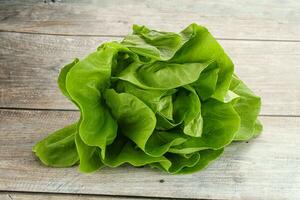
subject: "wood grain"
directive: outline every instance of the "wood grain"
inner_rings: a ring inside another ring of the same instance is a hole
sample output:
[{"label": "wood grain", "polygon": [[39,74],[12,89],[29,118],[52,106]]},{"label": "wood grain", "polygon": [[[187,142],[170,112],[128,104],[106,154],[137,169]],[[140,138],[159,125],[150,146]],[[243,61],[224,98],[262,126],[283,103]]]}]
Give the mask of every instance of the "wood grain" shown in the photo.
[{"label": "wood grain", "polygon": [[31,111],[9,110],[1,109],[0,114],[0,190],[11,191],[48,192],[63,193],[119,195],[165,197],[187,198],[228,199],[297,199],[300,195],[300,176],[298,172],[300,164],[300,117],[261,117],[265,129],[262,135],[248,143],[244,142],[235,143],[226,149],[224,155],[205,170],[191,175],[169,175],[146,167],[142,169],[125,166],[113,169],[106,168],[93,174],[82,174],[77,171],[77,167],[69,168],[50,168],[41,165],[31,151],[32,145],[52,131],[74,121],[78,118],[78,113],[73,111],[64,112],[60,111]]},{"label": "wood grain", "polygon": [[86,195],[80,195],[72,194],[74,195],[66,194],[57,194],[37,193],[32,193],[12,192],[0,192],[0,199],[3,200],[55,200],[59,199],[68,200],[114,200],[118,199],[125,200],[137,200],[142,198],[119,197],[121,196],[116,197],[112,196],[106,196]]},{"label": "wood grain", "polygon": [[[54,109],[76,109],[66,98],[61,95],[56,82],[59,70],[63,65],[69,62],[75,57],[81,58],[96,49],[97,46],[104,41],[117,40],[121,38],[101,37],[59,36],[12,33],[5,33],[1,32],[0,38],[0,107],[23,108]],[[299,79],[300,75],[299,65],[300,61],[300,43],[281,42],[245,41],[236,41],[220,40],[220,43],[232,58],[236,66],[236,72],[256,93],[262,97],[262,114],[269,115],[300,115],[300,83]]]},{"label": "wood grain", "polygon": [[[179,0],[152,1],[148,0],[129,0],[125,1],[65,0],[0,0],[0,200],[50,200],[54,199],[77,200],[97,200],[160,198],[231,199],[250,199],[265,200],[299,199],[300,195],[300,80],[300,0],[255,0],[211,0],[207,1]],[[235,143],[226,149],[223,156],[203,171],[190,175],[171,176],[146,167],[142,169],[128,166],[112,169],[106,168],[93,174],[82,174],[77,171],[77,167],[58,169],[43,166],[31,151],[34,144],[51,132],[75,121],[79,118],[79,112],[70,110],[76,109],[58,90],[56,81],[59,69],[75,57],[82,58],[95,49],[100,43],[110,40],[117,40],[131,31],[132,24],[143,24],[155,29],[170,31],[178,31],[193,22],[206,26],[226,50],[235,63],[237,73],[262,99],[262,115],[271,115],[261,117],[265,129],[261,136],[248,142]]]},{"label": "wood grain", "polygon": [[96,1],[92,0],[78,1],[57,1],[53,3],[49,0],[42,1],[38,0],[23,1],[21,0],[2,0],[0,7],[0,31],[7,31],[54,34],[77,35],[123,35],[129,32],[132,24],[141,24],[149,26],[155,29],[171,31],[178,31],[185,27],[190,23],[195,22],[206,26],[217,38],[242,39],[285,40],[300,40],[300,2],[297,0],[282,1],[276,0],[253,1],[249,0],[242,1],[236,0],[221,0],[199,1],[190,0],[160,1],[143,0],[113,1]]},{"label": "wood grain", "polygon": [[65,64],[72,61],[76,57],[83,57],[94,50],[105,40],[109,40],[112,38],[97,38],[48,36],[8,33],[0,33],[0,107],[13,107],[55,109],[76,109],[66,98],[61,95],[57,85],[57,80],[59,69]]}]

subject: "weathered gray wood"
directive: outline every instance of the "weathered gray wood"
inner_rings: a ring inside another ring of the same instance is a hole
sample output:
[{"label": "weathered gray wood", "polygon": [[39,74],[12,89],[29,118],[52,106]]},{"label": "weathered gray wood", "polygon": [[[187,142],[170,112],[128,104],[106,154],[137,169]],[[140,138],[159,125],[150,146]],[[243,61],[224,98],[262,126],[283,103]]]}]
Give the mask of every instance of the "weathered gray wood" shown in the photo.
[{"label": "weathered gray wood", "polygon": [[0,107],[48,108],[57,108],[61,109],[70,108],[74,109],[75,108],[66,98],[61,95],[56,82],[59,70],[63,65],[71,61],[76,57],[82,57],[94,50],[105,40],[109,40],[110,38],[71,37],[51,36],[46,36],[10,33],[0,33],[0,103]]},{"label": "weathered gray wood", "polygon": [[[178,0],[172,1],[131,0],[127,1],[101,1],[87,0],[83,2],[66,0],[56,2],[36,0],[23,1],[19,0],[0,0],[0,65],[0,107],[39,109],[75,109],[75,107],[62,96],[57,88],[56,80],[59,68],[75,57],[83,57],[97,47],[101,42],[114,39],[118,41],[118,36],[127,34],[134,23],[147,25],[152,28],[170,31],[178,31],[193,21],[206,26],[218,38],[235,63],[237,73],[263,100],[262,115],[300,115],[300,41],[300,2],[296,0],[282,1],[278,0],[260,1],[217,0],[209,1]],[[78,119],[80,113],[72,111],[30,111],[7,109],[0,109],[0,191],[49,192],[57,193],[123,195],[135,196],[222,199],[300,199],[300,126],[300,117],[261,117],[266,130],[260,137],[247,143],[236,143],[227,148],[222,158],[203,171],[195,174],[182,176],[172,176],[147,168],[139,169],[125,166],[115,169],[105,169],[93,174],[79,174],[76,167],[64,169],[47,168],[41,165],[31,152],[33,144],[53,131]],[[114,199],[119,197],[45,194],[2,192],[0,198],[5,200],[34,199]],[[112,37],[82,37],[78,35],[101,36],[114,36]],[[26,32],[32,34],[8,33],[10,32]],[[36,33],[55,35],[41,35]]]},{"label": "weathered gray wood", "polygon": [[222,158],[210,165],[206,170],[190,175],[170,175],[148,168],[135,168],[127,166],[114,169],[105,168],[93,174],[81,174],[77,171],[77,167],[63,169],[45,167],[40,164],[31,151],[33,144],[44,137],[50,132],[71,122],[78,118],[78,113],[71,111],[67,112],[57,111],[27,111],[5,110],[1,109],[0,114],[0,190],[9,191],[51,192],[66,193],[101,194],[145,196],[220,199],[298,199],[300,195],[300,174],[298,173],[300,164],[300,117],[262,117],[262,121],[265,127],[264,134],[248,143],[244,142],[236,143],[227,148]]},{"label": "weathered gray wood", "polygon": [[129,32],[132,24],[142,24],[147,25],[153,28],[171,31],[178,31],[193,22],[205,25],[217,38],[251,39],[282,40],[300,40],[300,2],[297,0],[282,1],[278,0],[260,1],[218,0],[201,1],[187,0],[163,1],[141,0],[136,0],[124,1],[120,0],[114,1],[96,1],[92,0],[80,1],[57,1],[53,3],[49,0],[44,3],[40,0],[23,1],[21,0],[7,1],[1,1],[0,10],[1,21],[0,22],[0,30],[5,31],[11,31],[37,33],[64,34],[73,35],[123,35]]},{"label": "weathered gray wood", "polygon": [[106,196],[86,195],[80,195],[72,194],[74,195],[66,194],[52,194],[32,193],[12,192],[0,192],[0,199],[3,200],[56,200],[60,199],[67,200],[114,200],[118,199],[125,200],[138,200],[138,199],[142,200],[144,198],[138,198],[120,197]]},{"label": "weathered gray wood", "polygon": [[[1,32],[0,38],[0,107],[37,108],[48,109],[76,109],[66,98],[61,95],[56,82],[59,69],[65,64],[69,62],[75,57],[83,57],[87,54],[96,49],[97,46],[104,41],[121,39],[119,38],[86,37],[72,36],[56,36],[29,34],[11,33],[5,33]],[[300,61],[300,43],[282,42],[244,41],[233,41],[221,40],[220,42],[232,58],[236,66],[236,72],[256,93],[262,97],[263,104],[262,109],[262,114],[289,115],[300,115],[300,83],[299,79],[300,75],[299,65]]]}]

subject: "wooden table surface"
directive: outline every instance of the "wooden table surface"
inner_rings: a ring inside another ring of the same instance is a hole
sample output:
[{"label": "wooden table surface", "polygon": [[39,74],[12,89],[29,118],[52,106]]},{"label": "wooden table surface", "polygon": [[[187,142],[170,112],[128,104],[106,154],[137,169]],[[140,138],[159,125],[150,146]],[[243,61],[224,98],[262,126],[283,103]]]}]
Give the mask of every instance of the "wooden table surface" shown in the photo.
[{"label": "wooden table surface", "polygon": [[[198,0],[184,0],[162,1],[143,0],[113,1],[108,0],[98,1],[92,0],[78,1],[30,0],[26,1],[18,0],[0,0],[0,192],[0,199],[10,200],[31,199],[76,199],[126,199],[161,198],[234,199],[300,199],[300,0]],[[130,31],[132,24],[144,24],[156,29],[171,31],[178,31],[193,22],[205,25],[218,40],[234,61],[237,73],[262,99],[261,121],[264,125],[264,131],[261,136],[248,142],[235,143],[226,149],[223,156],[203,171],[189,175],[170,175],[148,168],[136,168],[125,166],[114,169],[107,168],[92,174],[80,174],[76,167],[63,169],[43,167],[31,151],[33,144],[53,131],[78,119],[79,114],[75,107],[59,92],[56,81],[59,69],[75,57],[83,57],[93,50],[101,43],[108,40],[118,40]]]}]

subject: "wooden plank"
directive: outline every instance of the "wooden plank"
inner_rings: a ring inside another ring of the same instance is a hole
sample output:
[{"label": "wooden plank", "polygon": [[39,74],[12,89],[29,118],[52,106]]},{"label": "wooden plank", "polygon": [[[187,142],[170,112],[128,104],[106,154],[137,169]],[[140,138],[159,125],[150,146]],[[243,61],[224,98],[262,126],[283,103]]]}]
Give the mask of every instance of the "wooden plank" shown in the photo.
[{"label": "wooden plank", "polygon": [[133,200],[142,199],[140,198],[118,197],[110,196],[106,196],[86,195],[80,195],[72,194],[74,195],[66,194],[61,194],[33,193],[12,192],[11,192],[0,192],[0,199],[3,200],[55,200],[59,199],[68,200],[113,200],[117,199],[128,200]]},{"label": "wooden plank", "polygon": [[[32,108],[47,109],[76,109],[65,97],[63,97],[58,89],[56,81],[59,69],[65,64],[69,62],[75,57],[83,57],[94,50],[101,42],[120,38],[87,37],[71,36],[59,36],[13,33],[5,33],[1,32],[0,37],[0,107]],[[242,41],[235,41],[221,40],[220,42],[232,58],[236,66],[236,72],[255,92],[261,96],[263,101],[262,114],[269,115],[300,115],[300,83],[299,79],[300,75],[299,65],[300,59],[300,43],[284,42]]]},{"label": "wooden plank", "polygon": [[0,92],[0,107],[10,107],[66,109],[76,109],[65,97],[61,95],[57,85],[57,80],[59,69],[65,64],[72,61],[76,57],[83,57],[97,48],[102,42],[112,38],[98,38],[74,37],[46,36],[10,33],[0,33]]},{"label": "wooden plank", "polygon": [[134,0],[124,1],[119,0],[115,1],[96,1],[92,0],[78,1],[58,1],[55,3],[49,3],[38,0],[24,1],[20,0],[8,1],[3,0],[0,6],[0,30],[7,31],[38,33],[54,34],[81,35],[122,35],[126,34],[130,31],[132,24],[142,24],[147,25],[155,29],[159,29],[169,31],[178,31],[185,27],[190,23],[195,22],[206,26],[217,38],[250,39],[279,40],[300,40],[300,2],[297,0],[281,1],[277,0],[261,1],[218,0],[202,1],[186,0],[164,1],[154,1],[148,0],[138,1]]},{"label": "wooden plank", "polygon": [[237,142],[226,149],[224,155],[206,169],[198,173],[187,175],[169,175],[146,167],[142,169],[125,166],[113,169],[107,168],[92,174],[81,174],[77,171],[77,167],[69,168],[51,168],[42,166],[30,150],[35,142],[43,138],[50,132],[78,119],[78,113],[73,111],[66,112],[58,111],[31,111],[9,110],[1,109],[0,114],[0,190],[12,191],[46,192],[69,193],[117,195],[187,198],[228,199],[296,199],[300,197],[300,176],[298,172],[300,165],[300,117],[261,117],[265,130],[261,136],[248,142]]}]

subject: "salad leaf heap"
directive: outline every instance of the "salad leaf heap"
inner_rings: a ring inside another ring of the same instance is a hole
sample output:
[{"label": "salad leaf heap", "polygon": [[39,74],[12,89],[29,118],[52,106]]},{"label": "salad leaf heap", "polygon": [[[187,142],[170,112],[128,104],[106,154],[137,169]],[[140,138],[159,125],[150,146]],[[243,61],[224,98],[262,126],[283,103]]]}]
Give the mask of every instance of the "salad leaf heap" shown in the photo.
[{"label": "salad leaf heap", "polygon": [[78,164],[81,172],[92,172],[105,166],[116,167],[126,163],[136,166],[148,165],[162,170],[172,174],[195,172],[202,169],[222,154],[224,147],[235,141],[248,140],[258,135],[263,127],[257,119],[260,109],[261,101],[234,73],[234,65],[222,48],[206,28],[196,24],[192,24],[179,33],[154,31],[144,26],[133,25],[133,34],[127,36],[120,42],[113,41],[102,44],[97,50],[82,60],[76,59],[61,70],[58,80],[60,91],[79,108],[81,115],[78,121],[53,133],[35,145],[33,151],[45,165],[56,167],[67,167]]}]

